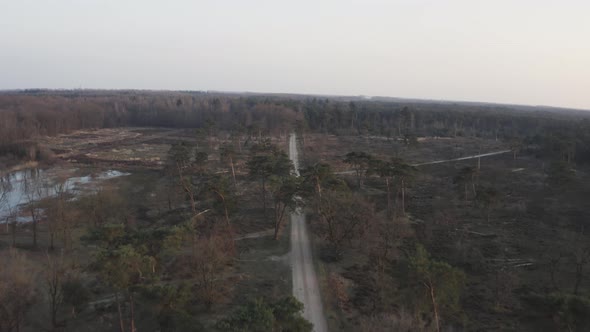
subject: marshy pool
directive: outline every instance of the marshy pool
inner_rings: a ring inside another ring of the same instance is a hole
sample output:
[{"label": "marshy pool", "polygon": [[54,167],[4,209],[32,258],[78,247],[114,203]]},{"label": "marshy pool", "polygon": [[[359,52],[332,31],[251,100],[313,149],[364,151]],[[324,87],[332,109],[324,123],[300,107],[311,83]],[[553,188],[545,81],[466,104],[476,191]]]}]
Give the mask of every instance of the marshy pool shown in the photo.
[{"label": "marshy pool", "polygon": [[51,168],[46,170],[40,169],[31,169],[16,171],[8,174],[0,178],[0,223],[17,221],[18,222],[30,222],[32,219],[29,213],[22,210],[29,203],[51,197],[55,197],[60,193],[67,193],[70,199],[75,199],[81,195],[94,192],[99,184],[104,181],[118,177],[130,175],[131,174],[115,170],[110,170],[98,172],[82,171],[78,169],[65,169]]}]

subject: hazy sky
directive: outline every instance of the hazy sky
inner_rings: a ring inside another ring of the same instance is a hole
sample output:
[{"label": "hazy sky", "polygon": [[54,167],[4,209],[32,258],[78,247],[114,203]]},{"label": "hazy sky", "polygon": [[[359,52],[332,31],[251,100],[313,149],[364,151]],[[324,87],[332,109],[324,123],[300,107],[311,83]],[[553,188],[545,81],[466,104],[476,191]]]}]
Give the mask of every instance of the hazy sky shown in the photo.
[{"label": "hazy sky", "polygon": [[209,90],[393,96],[401,97],[500,102],[590,108],[590,0],[429,0],[293,0],[289,1],[275,0],[156,1],[148,0],[0,0],[0,89],[40,87],[47,88],[113,88]]}]

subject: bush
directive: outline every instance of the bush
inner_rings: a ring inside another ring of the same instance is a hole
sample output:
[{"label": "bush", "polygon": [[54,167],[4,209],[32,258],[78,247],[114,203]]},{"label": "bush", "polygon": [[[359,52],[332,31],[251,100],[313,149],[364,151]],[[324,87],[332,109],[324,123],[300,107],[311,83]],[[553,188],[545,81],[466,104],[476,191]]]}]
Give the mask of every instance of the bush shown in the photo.
[{"label": "bush", "polygon": [[252,332],[263,332],[274,331],[279,332],[283,331],[296,332],[312,332],[312,324],[306,320],[300,315],[303,310],[303,304],[293,297],[289,296],[270,304],[260,299],[258,299],[243,306],[236,311],[228,318],[218,322],[217,327],[219,331]]},{"label": "bush", "polygon": [[590,299],[586,297],[559,293],[554,293],[549,295],[531,294],[523,296],[523,301],[529,308],[528,312],[538,314],[539,318],[546,317],[553,317],[552,321],[556,324],[555,330],[586,331],[590,330]]},{"label": "bush", "polygon": [[73,311],[77,313],[81,312],[84,307],[90,299],[90,292],[87,287],[84,286],[79,279],[69,279],[64,282],[62,286],[63,292],[63,301],[68,304],[72,306]]}]

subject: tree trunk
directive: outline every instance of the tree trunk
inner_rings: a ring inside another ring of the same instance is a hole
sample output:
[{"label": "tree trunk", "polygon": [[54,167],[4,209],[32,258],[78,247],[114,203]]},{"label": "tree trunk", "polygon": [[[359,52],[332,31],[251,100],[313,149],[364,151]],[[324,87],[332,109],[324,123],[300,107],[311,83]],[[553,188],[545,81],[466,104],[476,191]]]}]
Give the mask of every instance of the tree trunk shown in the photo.
[{"label": "tree trunk", "polygon": [[573,292],[574,295],[578,295],[579,287],[580,284],[583,278],[583,263],[579,263],[579,261],[576,266],[576,276]]},{"label": "tree trunk", "polygon": [[384,178],[386,179],[387,195],[387,209],[388,217],[391,217],[391,197],[390,188],[389,177]]},{"label": "tree trunk", "polygon": [[197,215],[196,204],[195,200],[194,195],[191,189],[187,186],[186,191],[187,195],[188,194],[190,201],[191,209],[193,213],[194,217],[195,216]]},{"label": "tree trunk", "polygon": [[263,207],[263,211],[265,219],[266,219],[267,214],[266,207],[266,195],[265,182],[265,178],[262,178],[262,189]]},{"label": "tree trunk", "polygon": [[20,332],[20,314],[18,311],[15,316],[16,316],[15,319],[15,328],[16,332]]},{"label": "tree trunk", "polygon": [[196,216],[197,214],[195,199],[192,186],[191,180],[186,181],[183,175],[182,166],[178,163],[177,162],[177,167],[179,176],[180,184],[182,188],[186,195],[188,195],[190,200],[191,209],[193,213],[193,216]]},{"label": "tree trunk", "polygon": [[17,226],[16,221],[15,221],[11,223],[12,233],[12,247],[16,247],[16,230]]},{"label": "tree trunk", "polygon": [[227,206],[226,205],[224,200],[224,210],[227,227],[228,226],[230,225],[230,220],[229,218]]},{"label": "tree trunk", "polygon": [[279,227],[280,225],[278,221],[275,221],[274,239],[274,240],[278,240],[279,231]]},{"label": "tree trunk", "polygon": [[33,247],[36,248],[37,246],[37,222],[34,217],[33,222],[33,226],[32,224],[33,232]]},{"label": "tree trunk", "polygon": [[440,332],[440,324],[438,312],[438,307],[436,301],[434,290],[434,288],[432,284],[432,282],[429,277],[429,284],[426,286],[429,288],[430,292],[431,299],[433,307],[434,316],[435,318],[436,328],[437,332]]},{"label": "tree trunk", "polygon": [[275,204],[275,224],[274,239],[277,240],[279,235],[280,228],[286,207],[286,205],[281,206],[281,204]]},{"label": "tree trunk", "polygon": [[318,176],[316,176],[316,188],[318,195],[321,201],[321,199],[322,190],[320,180]]},{"label": "tree trunk", "polygon": [[465,202],[467,202],[468,198],[468,187],[466,182],[464,185],[464,190]]},{"label": "tree trunk", "polygon": [[67,250],[68,249],[67,232],[65,224],[63,227],[64,227],[62,234],[63,249]]},{"label": "tree trunk", "polygon": [[402,215],[405,216],[405,186],[404,179],[402,179],[401,182],[401,187],[402,205]]},{"label": "tree trunk", "polygon": [[400,192],[401,191],[399,187],[400,186],[398,186],[396,191],[394,204],[393,204],[395,208],[394,212],[394,216],[397,220],[398,215],[398,211],[399,203],[398,205],[399,200]]},{"label": "tree trunk", "polygon": [[130,323],[130,332],[134,332],[136,331],[135,324],[135,318],[134,305],[134,301],[133,294],[131,293],[129,293],[130,303],[131,322]]},{"label": "tree trunk", "polygon": [[322,190],[321,185],[319,181],[319,179],[316,175],[315,179],[316,181],[316,192],[317,196],[315,200],[314,201],[315,208],[318,215],[321,217],[322,209],[322,203],[323,205],[322,196]]},{"label": "tree trunk", "polygon": [[55,290],[52,290],[51,299],[51,319],[53,328],[55,328],[58,326],[57,321],[57,302]]},{"label": "tree trunk", "polygon": [[236,181],[235,169],[234,166],[233,159],[230,155],[230,161],[232,173],[234,187],[236,187],[237,186]]},{"label": "tree trunk", "polygon": [[35,209],[33,207],[31,210],[32,223],[33,239],[33,247],[36,248],[37,246],[37,217],[35,213]]},{"label": "tree trunk", "polygon": [[357,181],[359,190],[361,189],[362,185],[362,175],[361,170],[356,170],[357,177]]},{"label": "tree trunk", "polygon": [[125,332],[125,331],[122,312],[121,305],[119,298],[119,293],[117,292],[119,291],[115,292],[115,297],[117,304],[118,315],[120,328],[120,332]]},{"label": "tree trunk", "polygon": [[60,267],[58,261],[55,259],[52,260],[49,255],[47,255],[48,261],[48,273],[46,282],[47,282],[49,296],[50,312],[52,326],[54,329],[58,326],[57,321],[58,301],[58,297],[60,290]]}]

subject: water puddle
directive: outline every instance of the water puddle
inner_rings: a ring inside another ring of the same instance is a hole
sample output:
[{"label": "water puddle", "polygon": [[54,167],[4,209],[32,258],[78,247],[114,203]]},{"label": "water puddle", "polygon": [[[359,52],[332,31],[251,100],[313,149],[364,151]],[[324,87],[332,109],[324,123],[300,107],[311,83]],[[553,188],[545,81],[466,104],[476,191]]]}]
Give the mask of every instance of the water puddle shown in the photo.
[{"label": "water puddle", "polygon": [[74,200],[81,195],[87,193],[91,193],[96,190],[96,185],[106,180],[131,174],[115,170],[111,170],[79,176],[76,174],[78,170],[74,169],[49,169],[45,170],[37,169],[28,169],[14,172],[0,178],[0,223],[16,221],[19,222],[30,222],[32,219],[29,213],[25,213],[23,209],[27,204],[50,197],[54,197],[61,193],[66,193]]}]

